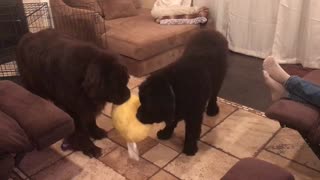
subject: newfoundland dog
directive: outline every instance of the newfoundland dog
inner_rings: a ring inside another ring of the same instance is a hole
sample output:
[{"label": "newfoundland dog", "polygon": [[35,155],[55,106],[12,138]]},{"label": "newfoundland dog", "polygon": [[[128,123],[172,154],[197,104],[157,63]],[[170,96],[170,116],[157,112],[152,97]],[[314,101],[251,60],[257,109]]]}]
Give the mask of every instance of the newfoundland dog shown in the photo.
[{"label": "newfoundland dog", "polygon": [[117,63],[117,55],[108,50],[99,48],[92,44],[74,39],[66,35],[61,34],[54,30],[49,29],[34,33],[26,34],[20,41],[17,48],[17,63],[22,82],[27,89],[36,94],[51,101],[70,115],[74,120],[76,128],[75,132],[69,137],[65,139],[72,149],[77,150],[81,150],[85,155],[97,157],[101,155],[101,149],[94,145],[90,138],[99,139],[106,137],[107,133],[96,125],[96,117],[102,110],[106,102],[110,102],[116,104],[121,104],[130,98],[130,92],[127,86],[129,78],[127,71],[125,67]]},{"label": "newfoundland dog", "polygon": [[228,44],[224,36],[218,32],[213,30],[199,30],[192,36],[187,44],[184,52],[180,59],[175,63],[158,72],[150,75],[141,85],[139,89],[139,96],[141,103],[137,113],[137,117],[141,122],[146,124],[159,123],[164,121],[166,125],[164,129],[159,131],[157,135],[159,139],[169,139],[172,135],[175,128],[179,120],[184,119],[186,126],[185,131],[185,140],[183,152],[188,155],[194,155],[198,150],[196,141],[200,138],[203,113],[206,110],[207,115],[212,116],[216,115],[220,111],[217,102],[217,96],[225,76],[227,68],[227,64],[226,60],[228,51]]}]

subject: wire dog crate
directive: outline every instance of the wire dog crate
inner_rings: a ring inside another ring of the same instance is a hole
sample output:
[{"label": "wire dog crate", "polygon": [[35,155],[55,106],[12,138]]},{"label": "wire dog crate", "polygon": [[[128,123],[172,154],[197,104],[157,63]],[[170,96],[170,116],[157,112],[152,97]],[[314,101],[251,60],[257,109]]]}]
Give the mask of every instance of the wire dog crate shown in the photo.
[{"label": "wire dog crate", "polygon": [[9,6],[0,6],[0,76],[0,80],[12,80],[19,83],[19,75],[17,66],[15,61],[16,57],[16,46],[23,35],[28,32],[34,33],[49,28],[53,28],[62,33],[67,34],[81,40],[88,41],[102,47],[104,46],[101,36],[105,31],[105,26],[103,22],[102,17],[93,11],[76,11],[72,8],[64,6],[51,6],[50,8],[48,3],[25,3],[21,4],[17,4]]}]

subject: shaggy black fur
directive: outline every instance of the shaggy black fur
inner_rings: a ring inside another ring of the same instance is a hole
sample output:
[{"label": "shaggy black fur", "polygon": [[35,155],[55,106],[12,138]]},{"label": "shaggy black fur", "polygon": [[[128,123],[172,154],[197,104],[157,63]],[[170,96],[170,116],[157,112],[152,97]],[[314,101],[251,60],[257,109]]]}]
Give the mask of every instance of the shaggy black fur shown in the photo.
[{"label": "shaggy black fur", "polygon": [[68,36],[60,34],[54,30],[49,29],[32,34],[33,33],[26,34],[19,43],[17,50],[17,62],[22,81],[26,88],[44,98],[51,100],[59,107],[68,113],[74,119],[76,130],[71,136],[66,139],[73,149],[83,151],[86,155],[97,157],[101,154],[101,149],[94,145],[90,138],[100,139],[106,137],[107,133],[96,125],[95,118],[100,113],[106,102],[111,102],[115,104],[120,104],[126,101],[130,96],[130,92],[127,86],[129,77],[126,68],[117,63],[117,56],[110,51],[96,47],[95,45],[73,39]]},{"label": "shaggy black fur", "polygon": [[[200,137],[202,120],[205,109],[208,115],[213,116],[219,112],[219,108],[217,104],[217,95],[220,89],[227,70],[227,64],[226,60],[228,51],[228,44],[223,35],[213,30],[200,30],[191,37],[181,58],[175,63],[160,71],[153,74],[144,81],[140,87],[139,95],[141,103],[137,113],[137,117],[141,122],[146,124],[157,123],[164,121],[167,126],[157,134],[159,139],[169,139],[171,136],[179,120],[184,119],[186,126],[185,140],[183,152],[188,155],[194,155],[197,151],[197,141]],[[208,105],[206,110],[207,103]]]}]

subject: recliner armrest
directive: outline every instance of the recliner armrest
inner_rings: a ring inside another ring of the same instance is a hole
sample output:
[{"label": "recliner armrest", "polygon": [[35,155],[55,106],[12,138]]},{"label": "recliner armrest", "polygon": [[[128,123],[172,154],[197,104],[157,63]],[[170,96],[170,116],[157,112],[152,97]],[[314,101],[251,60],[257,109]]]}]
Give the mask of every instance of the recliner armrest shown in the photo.
[{"label": "recliner armrest", "polygon": [[278,121],[282,124],[299,131],[307,134],[313,129],[317,128],[319,119],[319,110],[316,108],[312,106],[305,104],[286,99],[281,99],[270,106],[265,113],[268,118],[274,119]]}]

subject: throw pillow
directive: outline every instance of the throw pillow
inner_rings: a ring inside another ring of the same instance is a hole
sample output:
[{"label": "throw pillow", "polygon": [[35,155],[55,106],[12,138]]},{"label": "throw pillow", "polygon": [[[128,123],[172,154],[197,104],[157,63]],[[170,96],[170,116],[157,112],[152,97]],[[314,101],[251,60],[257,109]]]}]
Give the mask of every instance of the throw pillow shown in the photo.
[{"label": "throw pillow", "polygon": [[[103,16],[103,12],[98,3],[97,0],[65,0],[63,1],[68,5],[72,7],[77,8],[88,10],[90,10],[98,13]],[[61,8],[63,8],[62,6]],[[99,1],[101,0],[98,0]]]},{"label": "throw pillow", "polygon": [[133,1],[131,0],[100,0],[98,1],[102,10],[104,14],[105,19],[108,20],[119,18],[134,16],[138,14],[138,12],[134,5]]}]

